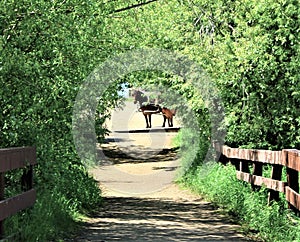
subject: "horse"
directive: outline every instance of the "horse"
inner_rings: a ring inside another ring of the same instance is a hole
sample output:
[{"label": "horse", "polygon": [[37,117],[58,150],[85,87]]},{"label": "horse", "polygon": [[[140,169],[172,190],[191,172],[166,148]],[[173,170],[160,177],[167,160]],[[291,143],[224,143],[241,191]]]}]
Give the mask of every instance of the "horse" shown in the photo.
[{"label": "horse", "polygon": [[162,127],[165,127],[166,120],[168,120],[168,125],[169,127],[173,127],[173,116],[175,116],[176,112],[176,110],[174,109],[171,110],[165,107],[164,107],[160,109],[162,110],[161,111],[163,115],[164,120],[163,123]]},{"label": "horse", "polygon": [[139,109],[143,114],[145,118],[146,122],[146,128],[151,128],[152,124],[151,123],[151,115],[153,114],[160,113],[161,111],[161,109],[159,105],[149,104],[145,105],[142,105]]}]

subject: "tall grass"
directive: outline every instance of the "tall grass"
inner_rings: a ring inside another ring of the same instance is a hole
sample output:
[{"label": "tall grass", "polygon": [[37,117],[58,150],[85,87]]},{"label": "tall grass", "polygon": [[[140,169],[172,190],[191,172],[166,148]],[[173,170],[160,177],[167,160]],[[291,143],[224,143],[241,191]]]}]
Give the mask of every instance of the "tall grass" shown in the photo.
[{"label": "tall grass", "polygon": [[34,207],[18,214],[6,220],[6,233],[9,235],[16,235],[15,240],[22,241],[47,241],[63,236],[68,236],[75,229],[76,225],[73,219],[77,211],[74,204],[70,200],[68,201],[62,194],[58,193],[45,192],[45,193],[39,195],[39,196]]},{"label": "tall grass", "polygon": [[297,218],[287,210],[285,201],[275,202],[269,206],[267,203],[267,189],[262,189],[258,192],[253,192],[250,185],[236,179],[235,171],[234,167],[230,165],[226,166],[216,163],[199,165],[196,169],[192,169],[183,176],[180,181],[186,186],[203,196],[225,210],[230,214],[240,221],[245,232],[255,231],[258,237],[266,241],[300,241],[300,228],[298,224],[300,220]]}]

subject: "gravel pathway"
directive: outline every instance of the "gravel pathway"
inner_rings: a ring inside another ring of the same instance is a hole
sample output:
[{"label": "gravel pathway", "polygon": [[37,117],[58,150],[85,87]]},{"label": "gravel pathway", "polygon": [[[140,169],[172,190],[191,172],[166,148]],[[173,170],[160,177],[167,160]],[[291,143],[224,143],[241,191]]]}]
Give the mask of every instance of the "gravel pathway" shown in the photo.
[{"label": "gravel pathway", "polygon": [[[216,209],[208,202],[186,190],[180,188],[174,183],[179,165],[179,159],[171,141],[176,134],[175,132],[166,132],[161,127],[162,117],[158,116],[153,117],[155,132],[147,132],[143,129],[145,124],[142,114],[135,112],[135,107],[128,102],[124,109],[114,113],[111,126],[114,131],[107,139],[107,143],[99,146],[100,165],[93,168],[91,172],[101,187],[104,199],[103,205],[95,212],[93,216],[85,221],[85,226],[78,236],[72,241],[166,241],[250,241],[240,233],[240,227],[234,223],[220,211]],[[141,132],[127,132],[134,129]]]}]

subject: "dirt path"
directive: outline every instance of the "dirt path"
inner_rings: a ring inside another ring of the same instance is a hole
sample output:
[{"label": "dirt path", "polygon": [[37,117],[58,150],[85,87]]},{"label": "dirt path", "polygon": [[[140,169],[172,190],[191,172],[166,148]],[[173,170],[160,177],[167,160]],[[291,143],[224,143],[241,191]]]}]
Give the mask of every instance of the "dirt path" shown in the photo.
[{"label": "dirt path", "polygon": [[127,131],[133,128],[143,130],[144,122],[142,114],[131,112],[135,109],[128,103],[124,110],[116,112],[117,123],[127,124],[127,128],[114,125],[115,132],[107,139],[107,143],[98,148],[101,159],[101,164],[90,171],[98,181],[103,191],[104,201],[103,205],[95,212],[94,216],[86,221],[86,225],[81,234],[74,241],[175,241],[249,241],[239,233],[240,227],[232,223],[229,219],[207,202],[186,190],[181,189],[173,183],[179,163],[179,159],[175,150],[172,146],[171,140],[177,134],[166,132],[158,126],[163,122],[161,117],[155,117],[159,123],[154,127],[155,132],[146,133],[140,132],[134,134]]}]

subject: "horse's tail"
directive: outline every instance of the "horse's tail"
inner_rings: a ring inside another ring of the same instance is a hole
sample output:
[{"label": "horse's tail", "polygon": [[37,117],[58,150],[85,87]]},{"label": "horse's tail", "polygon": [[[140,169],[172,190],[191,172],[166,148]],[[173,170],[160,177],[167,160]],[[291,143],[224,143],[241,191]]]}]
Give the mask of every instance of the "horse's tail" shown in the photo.
[{"label": "horse's tail", "polygon": [[177,109],[176,111],[176,109],[172,109],[171,112],[173,115],[174,117],[176,114]]}]

